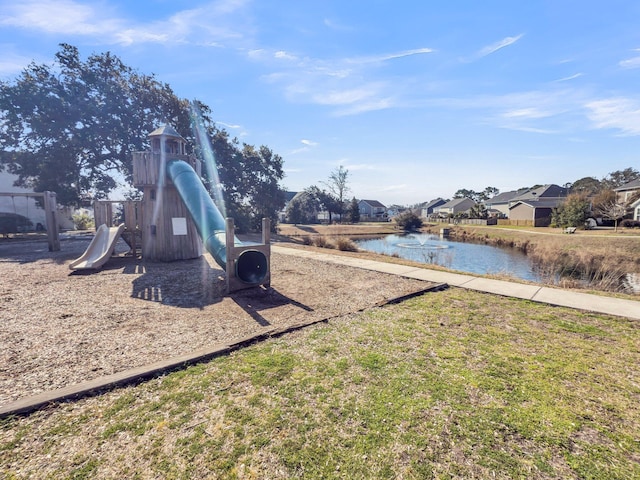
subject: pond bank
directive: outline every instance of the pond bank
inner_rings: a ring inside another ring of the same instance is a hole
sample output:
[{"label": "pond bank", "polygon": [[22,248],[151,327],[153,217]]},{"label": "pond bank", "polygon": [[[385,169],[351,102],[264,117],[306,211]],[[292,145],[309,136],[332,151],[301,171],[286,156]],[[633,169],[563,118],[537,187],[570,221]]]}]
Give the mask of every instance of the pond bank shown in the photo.
[{"label": "pond bank", "polygon": [[[544,232],[489,227],[464,226],[450,226],[450,238],[465,242],[477,242],[495,246],[515,248],[525,253],[543,274],[551,278],[557,278],[558,286],[569,288],[590,288],[602,291],[614,292],[623,290],[627,293],[635,293],[633,286],[634,278],[640,271],[640,236],[632,235],[622,235],[618,232],[594,233],[579,231],[575,234],[563,234],[560,228],[550,233],[546,228]],[[439,232],[440,225],[429,225],[422,230],[432,232]]]},{"label": "pond bank", "polygon": [[[457,241],[480,243],[492,246],[514,248],[526,253],[546,277],[553,278],[556,285],[565,288],[577,288],[620,293],[620,286],[624,285],[627,291],[635,297],[640,293],[640,287],[635,280],[640,272],[640,236],[623,231],[577,231],[574,235],[563,234],[561,229],[538,228],[534,230],[525,228],[506,228],[465,225],[461,226],[446,225],[450,230],[450,238]],[[381,236],[399,233],[391,222],[347,225],[320,225],[298,226],[284,224],[278,225],[279,237],[282,241],[292,240],[297,242],[321,236],[330,237],[346,236],[360,240],[364,235]],[[443,224],[428,224],[422,228],[420,232],[438,234]],[[636,285],[636,293],[631,287]]]}]

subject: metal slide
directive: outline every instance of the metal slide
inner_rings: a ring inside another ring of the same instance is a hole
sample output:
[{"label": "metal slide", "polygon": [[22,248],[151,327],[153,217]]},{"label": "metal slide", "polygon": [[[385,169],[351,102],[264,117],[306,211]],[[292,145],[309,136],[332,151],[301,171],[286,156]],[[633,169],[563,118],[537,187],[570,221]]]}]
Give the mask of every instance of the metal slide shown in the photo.
[{"label": "metal slide", "polygon": [[71,270],[94,269],[100,269],[111,257],[117,241],[120,237],[125,228],[125,223],[115,227],[108,227],[103,223],[97,230],[95,235],[84,254],[80,257],[72,262],[69,266]]},{"label": "metal slide", "polygon": [[[197,173],[187,162],[180,160],[172,160],[167,163],[166,171],[168,178],[172,181],[185,205],[193,221],[207,251],[211,254],[216,262],[225,270],[227,261],[226,254],[226,229],[225,220],[208,193]],[[243,283],[260,285],[268,273],[268,262],[266,256],[260,251],[248,249],[240,254],[235,263],[235,274]],[[242,243],[234,236],[235,245]]]}]

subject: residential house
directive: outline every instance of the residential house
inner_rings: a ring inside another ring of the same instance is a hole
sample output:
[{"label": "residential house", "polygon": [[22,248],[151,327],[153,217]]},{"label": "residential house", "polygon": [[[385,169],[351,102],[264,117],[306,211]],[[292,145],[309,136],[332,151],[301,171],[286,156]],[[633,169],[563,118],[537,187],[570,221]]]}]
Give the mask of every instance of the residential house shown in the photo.
[{"label": "residential house", "polygon": [[360,200],[358,204],[361,218],[361,220],[369,220],[382,221],[387,220],[387,207],[380,202],[376,200]]},{"label": "residential house", "polygon": [[421,217],[428,218],[434,214],[436,209],[447,202],[443,199],[439,197],[433,200],[432,200],[426,204],[421,208]]},{"label": "residential house", "polygon": [[618,201],[622,204],[627,204],[629,210],[632,214],[632,218],[635,220],[640,220],[640,178],[627,183],[613,190],[618,194]]},{"label": "residential house", "polygon": [[633,220],[640,221],[640,198],[639,198],[634,202],[633,202],[629,205],[629,209],[632,213],[632,216]]},{"label": "residential house", "polygon": [[468,213],[471,208],[476,205],[476,202],[466,197],[461,198],[455,198],[449,201],[434,209],[435,213],[440,217],[446,217],[453,216],[458,213]]},{"label": "residential house", "polygon": [[522,220],[531,221],[533,226],[537,227],[548,226],[551,224],[551,215],[554,209],[564,202],[569,192],[567,188],[553,184],[549,184],[537,188],[528,190],[512,199],[509,208],[509,220]]},{"label": "residential house", "polygon": [[287,208],[291,200],[296,196],[298,192],[285,191],[285,201],[284,205],[280,211],[278,213],[278,221],[282,223],[286,222],[286,216]]},{"label": "residential house", "polygon": [[532,221],[531,225],[535,227],[543,227],[551,225],[551,216],[554,208],[556,208],[560,204],[555,200],[549,200],[539,199],[537,200],[521,200],[512,205],[509,210],[509,219],[516,221]]},{"label": "residential house", "polygon": [[509,208],[511,205],[513,199],[525,193],[526,189],[521,189],[501,193],[483,202],[488,212],[489,216],[493,217],[508,218],[509,214]]},{"label": "residential house", "polygon": [[622,203],[627,202],[636,196],[640,194],[640,178],[627,183],[613,190],[618,194],[618,200]]}]

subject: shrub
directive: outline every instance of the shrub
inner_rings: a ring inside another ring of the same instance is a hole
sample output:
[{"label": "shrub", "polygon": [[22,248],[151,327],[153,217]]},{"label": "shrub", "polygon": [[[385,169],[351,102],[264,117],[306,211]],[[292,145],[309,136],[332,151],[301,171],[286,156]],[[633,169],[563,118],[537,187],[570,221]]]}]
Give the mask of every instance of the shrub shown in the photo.
[{"label": "shrub", "polygon": [[323,248],[335,248],[335,246],[327,237],[323,236],[318,236],[313,238],[313,244],[318,247]]},{"label": "shrub", "polygon": [[357,252],[358,248],[355,242],[348,238],[344,237],[339,237],[334,240],[336,248],[341,251]]},{"label": "shrub", "polygon": [[410,210],[408,210],[401,213],[397,216],[395,218],[396,225],[406,231],[416,230],[422,227],[423,223],[422,219],[417,215]]},{"label": "shrub", "polygon": [[626,219],[622,221],[620,225],[623,227],[628,228],[640,228],[640,221],[638,221],[630,219]]},{"label": "shrub", "polygon": [[93,229],[95,226],[94,219],[86,214],[76,214],[71,217],[77,230],[86,230]]}]

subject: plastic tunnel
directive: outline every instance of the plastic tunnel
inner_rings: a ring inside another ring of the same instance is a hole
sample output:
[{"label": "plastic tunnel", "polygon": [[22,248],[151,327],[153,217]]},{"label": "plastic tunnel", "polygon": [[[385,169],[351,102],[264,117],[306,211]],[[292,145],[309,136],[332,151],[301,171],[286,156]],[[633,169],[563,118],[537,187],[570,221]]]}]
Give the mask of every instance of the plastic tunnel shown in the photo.
[{"label": "plastic tunnel", "polygon": [[[174,184],[190,215],[203,242],[205,248],[222,268],[226,270],[226,231],[225,220],[208,193],[197,173],[189,164],[181,160],[170,160],[167,165],[167,175]],[[261,284],[268,272],[268,262],[266,257],[261,251],[249,249],[240,253],[235,263],[235,273],[238,279],[247,284]],[[239,244],[241,242],[234,237],[235,243]]]}]

